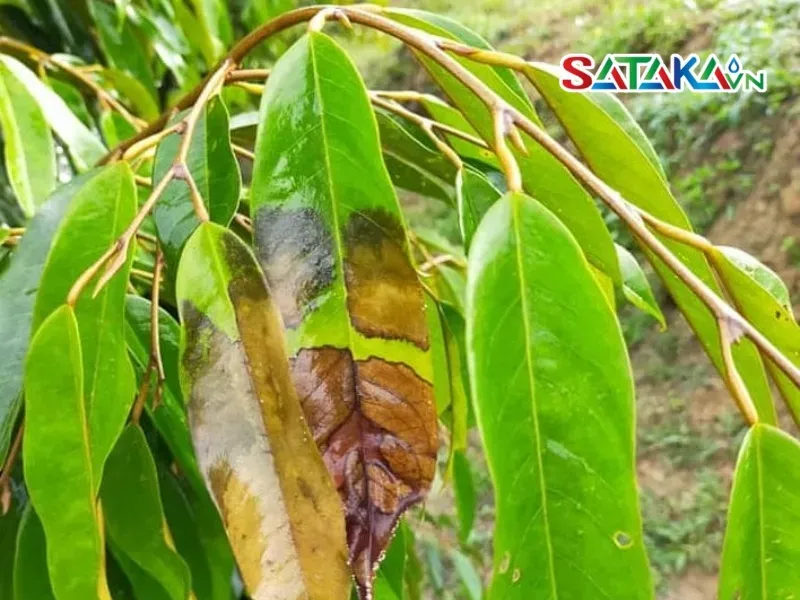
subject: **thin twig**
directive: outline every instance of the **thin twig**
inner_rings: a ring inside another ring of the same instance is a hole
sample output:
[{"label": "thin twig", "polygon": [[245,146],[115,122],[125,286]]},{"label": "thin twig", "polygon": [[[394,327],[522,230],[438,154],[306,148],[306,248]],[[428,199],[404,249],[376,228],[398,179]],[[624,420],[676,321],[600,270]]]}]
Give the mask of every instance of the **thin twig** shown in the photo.
[{"label": "thin twig", "polygon": [[86,68],[79,68],[63,62],[47,53],[20,41],[3,36],[0,40],[0,48],[8,48],[27,55],[38,64],[53,67],[66,73],[93,92],[99,100],[118,112],[122,117],[137,129],[142,129],[147,123],[135,116],[112,95],[86,75],[92,72]]},{"label": "thin twig", "polygon": [[10,479],[12,470],[21,449],[24,429],[24,420],[20,425],[10,448],[5,462],[0,473],[0,508],[2,508],[2,515],[6,515],[10,507],[11,499]]},{"label": "thin twig", "polygon": [[226,77],[226,82],[232,83],[237,82],[260,81],[265,81],[270,75],[270,69],[236,69],[229,72]]},{"label": "thin twig", "polygon": [[151,374],[156,373],[156,385],[153,395],[152,407],[154,411],[160,404],[165,380],[165,375],[160,346],[159,315],[160,291],[164,260],[159,244],[156,249],[156,256],[151,294],[150,331],[150,349],[148,363],[144,373],[143,379],[131,412],[131,420],[135,423],[139,422],[151,385]]},{"label": "thin twig", "polygon": [[231,144],[233,150],[235,154],[246,159],[251,161],[255,160],[255,156],[254,152],[253,152],[248,149],[236,144]]},{"label": "thin twig", "polygon": [[254,230],[253,227],[252,220],[248,217],[240,213],[235,213],[234,219],[237,223],[247,231],[252,234]]}]

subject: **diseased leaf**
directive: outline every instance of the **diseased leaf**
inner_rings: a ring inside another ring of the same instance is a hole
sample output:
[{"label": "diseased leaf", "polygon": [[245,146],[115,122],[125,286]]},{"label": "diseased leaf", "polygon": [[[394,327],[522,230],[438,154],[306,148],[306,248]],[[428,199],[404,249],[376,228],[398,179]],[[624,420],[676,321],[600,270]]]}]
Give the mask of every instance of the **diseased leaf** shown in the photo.
[{"label": "diseased leaf", "polygon": [[[523,132],[522,137],[528,152],[526,156],[512,149],[520,167],[525,191],[536,198],[556,215],[567,227],[579,242],[590,262],[616,282],[620,282],[621,278],[611,236],[594,201],[560,162]],[[483,102],[444,68],[421,53],[415,52],[417,58],[453,103],[469,121],[481,137],[490,144],[494,143],[494,128],[491,114]],[[512,71],[506,68],[480,64],[465,58],[454,57],[465,67],[490,87],[508,103],[535,122],[539,122],[537,115]],[[400,22],[438,36],[459,41],[480,48],[491,49],[489,44],[472,31],[446,18],[419,10],[389,9],[384,13]]]},{"label": "diseased leaf", "polygon": [[499,199],[502,194],[490,181],[487,177],[472,167],[466,166],[458,173],[456,182],[457,204],[460,228],[465,250],[468,251],[475,231],[480,221],[493,203]]},{"label": "diseased leaf", "polygon": [[642,535],[634,467],[634,396],[629,364],[619,326],[575,240],[553,214],[526,195],[507,194],[490,209],[476,233],[470,255],[467,295],[467,338],[470,373],[477,418],[495,492],[494,574],[488,598],[534,600],[538,598],[653,598],[652,585]]},{"label": "diseased leaf", "polygon": [[345,505],[351,566],[363,597],[368,597],[373,573],[401,514],[424,496],[434,475],[437,438],[424,294],[412,266],[398,203],[380,154],[376,124],[363,82],[344,52],[328,36],[313,31],[299,40],[275,65],[265,90],[251,193],[257,253],[286,324],[293,377],[308,422]]},{"label": "diseased leaf", "polygon": [[214,223],[201,224],[187,243],[178,272],[176,288],[184,334],[182,362],[185,395],[189,400],[189,419],[200,469],[217,502],[248,593],[256,600],[306,597],[310,599],[345,598],[349,591],[344,526],[339,500],[305,422],[290,377],[280,318],[254,257],[236,235]]},{"label": "diseased leaf", "polygon": [[134,562],[158,584],[171,600],[185,600],[191,589],[190,574],[187,566],[175,551],[167,529],[160,497],[156,468],[142,430],[136,424],[130,424],[122,433],[108,459],[100,491],[108,538],[116,549],[115,555],[123,554],[127,559]]},{"label": "diseased leaf", "polygon": [[16,540],[16,553],[13,568],[13,600],[55,600],[50,582],[48,572],[45,535],[41,523],[32,506],[28,504],[22,516]]},{"label": "diseased leaf", "polygon": [[662,328],[666,328],[666,321],[658,303],[653,294],[652,290],[642,269],[632,254],[625,248],[619,245],[615,245],[619,259],[623,282],[622,290],[625,297],[629,302],[658,321]]},{"label": "diseased leaf", "polygon": [[67,147],[72,158],[78,170],[83,171],[87,170],[103,157],[106,151],[99,139],[75,116],[62,99],[23,64],[10,56],[0,54],[0,59],[6,68],[27,90],[30,95],[35,101],[51,128]]},{"label": "diseased leaf", "polygon": [[[527,70],[526,74],[556,115],[574,144],[592,170],[627,200],[667,223],[691,231],[691,225],[681,207],[672,195],[652,148],[622,104],[611,96],[600,93],[582,94],[561,89],[557,68],[543,63],[532,63]],[[652,253],[645,250],[646,255],[691,326],[715,367],[724,374],[718,326],[712,314],[685,284]],[[734,360],[763,421],[774,424],[774,408],[763,364],[754,346],[749,340],[744,339],[733,347]],[[699,250],[663,237],[662,242],[712,290],[721,295],[721,290],[706,259]]]},{"label": "diseased leaf", "polygon": [[[237,209],[241,184],[241,177],[238,165],[230,144],[228,111],[221,99],[215,97],[205,109],[204,115],[198,121],[189,149],[187,164],[206,206],[212,221],[225,225],[229,224]],[[184,244],[199,223],[194,211],[188,185],[183,181],[175,180],[169,183],[154,209],[153,216],[168,266],[175,270]],[[158,181],[166,174],[178,152],[181,136],[176,133],[165,138],[158,147],[154,169],[154,180]],[[174,118],[173,123],[186,116],[182,113]]]},{"label": "diseased leaf", "polygon": [[800,488],[800,446],[797,441],[785,433],[768,425],[757,424],[747,434],[738,458],[733,482],[720,570],[719,599],[766,600],[792,597],[800,588],[800,536],[796,535],[800,527],[800,498],[795,491]]},{"label": "diseased leaf", "polygon": [[55,191],[30,222],[23,237],[8,266],[0,275],[0,354],[3,358],[0,362],[0,465],[4,462],[20,407],[23,378],[23,362],[31,336],[34,303],[44,265],[54,236],[64,215],[73,199],[100,171],[93,171],[77,177]]},{"label": "diseased leaf", "polygon": [[715,249],[731,263],[746,273],[775,299],[780,305],[789,309],[791,308],[791,297],[786,285],[775,272],[754,257],[739,249],[731,247],[720,246]]},{"label": "diseased leaf", "polygon": [[25,380],[26,417],[23,453],[25,479],[31,502],[41,521],[47,541],[47,564],[54,593],[61,600],[83,600],[96,597],[108,599],[109,595],[105,580],[101,531],[95,499],[96,482],[90,452],[89,425],[85,407],[84,379],[81,344],[75,312],[65,304],[52,313],[41,326],[32,340],[26,363]]},{"label": "diseased leaf", "polygon": [[[134,373],[124,345],[124,305],[127,281],[133,255],[131,251],[126,263],[96,297],[92,299],[93,281],[74,307],[79,325],[84,372],[86,408],[95,485],[99,486],[105,461],[123,428],[135,396]],[[51,313],[65,302],[71,288],[80,275],[111,247],[133,218],[136,208],[136,191],[131,171],[126,163],[117,163],[106,167],[84,185],[76,195],[55,236],[40,280],[33,317],[33,330]]]},{"label": "diseased leaf", "polygon": [[54,145],[50,129],[41,111],[22,82],[17,79],[4,63],[0,63],[0,129],[3,134],[6,169],[10,182],[21,208],[27,217],[31,217],[53,189],[56,181],[55,154]]}]

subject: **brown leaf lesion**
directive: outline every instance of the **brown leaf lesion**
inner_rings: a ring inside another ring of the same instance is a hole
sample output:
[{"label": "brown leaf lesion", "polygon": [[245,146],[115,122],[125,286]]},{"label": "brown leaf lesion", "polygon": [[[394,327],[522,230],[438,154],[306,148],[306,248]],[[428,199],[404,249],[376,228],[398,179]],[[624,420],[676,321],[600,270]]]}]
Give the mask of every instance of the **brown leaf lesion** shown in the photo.
[{"label": "brown leaf lesion", "polygon": [[429,488],[435,472],[437,443],[436,419],[431,384],[420,377],[408,366],[374,357],[363,361],[355,361],[348,349],[324,348],[302,350],[292,362],[292,371],[306,417],[344,504],[351,567],[362,590],[370,586],[373,572],[403,512],[422,499]]}]

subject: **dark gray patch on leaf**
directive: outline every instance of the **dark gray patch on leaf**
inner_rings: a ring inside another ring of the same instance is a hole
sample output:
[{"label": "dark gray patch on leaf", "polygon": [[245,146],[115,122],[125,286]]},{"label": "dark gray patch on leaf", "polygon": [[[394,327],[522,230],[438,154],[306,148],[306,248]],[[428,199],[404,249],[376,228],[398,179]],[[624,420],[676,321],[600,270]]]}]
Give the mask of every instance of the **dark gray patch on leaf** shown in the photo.
[{"label": "dark gray patch on leaf", "polygon": [[335,264],[332,237],[319,215],[311,209],[286,210],[281,208],[263,207],[256,214],[254,225],[257,256],[287,327],[296,327],[308,313],[315,308],[314,300],[333,283]]}]

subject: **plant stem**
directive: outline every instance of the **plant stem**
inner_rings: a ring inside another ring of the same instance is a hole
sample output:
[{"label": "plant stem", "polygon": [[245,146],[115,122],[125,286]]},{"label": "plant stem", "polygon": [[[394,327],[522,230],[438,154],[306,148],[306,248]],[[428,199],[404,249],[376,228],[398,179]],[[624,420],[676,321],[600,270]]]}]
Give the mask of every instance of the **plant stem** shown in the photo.
[{"label": "plant stem", "polygon": [[10,448],[5,462],[0,473],[0,500],[1,508],[0,512],[4,515],[9,511],[11,499],[10,480],[10,475],[17,458],[21,449],[24,430],[24,420],[20,425]]},{"label": "plant stem", "polygon": [[86,76],[87,70],[78,68],[63,62],[43,51],[17,40],[3,36],[0,40],[0,48],[6,48],[23,53],[39,64],[48,65],[61,70],[89,89],[97,96],[99,100],[115,110],[137,130],[145,126],[146,122],[131,113],[112,95],[90,78]]}]

